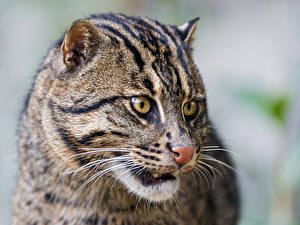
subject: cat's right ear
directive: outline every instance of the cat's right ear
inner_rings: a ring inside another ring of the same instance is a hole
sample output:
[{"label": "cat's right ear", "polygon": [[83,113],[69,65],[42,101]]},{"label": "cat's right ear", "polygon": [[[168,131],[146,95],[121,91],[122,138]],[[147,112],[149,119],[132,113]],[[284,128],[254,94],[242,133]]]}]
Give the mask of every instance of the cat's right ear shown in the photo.
[{"label": "cat's right ear", "polygon": [[96,26],[91,22],[87,20],[77,20],[69,27],[65,35],[61,48],[64,63],[68,69],[74,69],[79,66],[81,66],[85,64],[92,59],[95,55],[98,47],[100,43],[100,32]]}]

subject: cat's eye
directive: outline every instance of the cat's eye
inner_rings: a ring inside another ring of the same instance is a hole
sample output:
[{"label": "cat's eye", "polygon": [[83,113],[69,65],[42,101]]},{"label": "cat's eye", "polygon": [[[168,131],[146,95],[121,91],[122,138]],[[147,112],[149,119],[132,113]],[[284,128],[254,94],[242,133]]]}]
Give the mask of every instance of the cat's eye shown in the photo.
[{"label": "cat's eye", "polygon": [[148,113],[150,111],[151,105],[150,101],[147,97],[141,96],[137,97],[132,97],[131,100],[131,105],[133,109],[139,113],[144,114]]},{"label": "cat's eye", "polygon": [[191,101],[186,102],[183,107],[183,113],[186,119],[190,120],[195,118],[197,116],[198,112],[198,104],[195,100],[191,100]]}]

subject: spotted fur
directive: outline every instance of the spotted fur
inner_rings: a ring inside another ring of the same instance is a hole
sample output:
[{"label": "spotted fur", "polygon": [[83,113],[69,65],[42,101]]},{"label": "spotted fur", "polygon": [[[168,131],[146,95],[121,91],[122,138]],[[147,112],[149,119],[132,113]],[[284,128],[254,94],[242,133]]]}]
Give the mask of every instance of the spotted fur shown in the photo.
[{"label": "spotted fur", "polygon": [[[75,21],[66,32],[65,36],[52,47],[40,68],[22,114],[19,129],[19,168],[18,181],[14,198],[13,224],[41,225],[76,224],[170,224],[233,225],[237,224],[239,209],[238,193],[235,174],[229,167],[234,167],[227,152],[222,150],[222,146],[208,117],[206,103],[206,95],[203,82],[192,58],[192,35],[196,27],[197,18],[181,26],[173,26],[165,25],[145,17],[132,17],[121,14],[101,14],[91,16],[84,20]],[[195,150],[189,162],[183,165],[176,163],[173,149],[178,146],[194,146]],[[133,110],[131,99],[136,96],[148,97],[152,109],[146,115]],[[194,99],[197,103],[197,114],[195,119],[183,116],[183,104]],[[164,176],[167,181],[155,180],[154,175]],[[158,183],[148,185],[149,179]]]}]

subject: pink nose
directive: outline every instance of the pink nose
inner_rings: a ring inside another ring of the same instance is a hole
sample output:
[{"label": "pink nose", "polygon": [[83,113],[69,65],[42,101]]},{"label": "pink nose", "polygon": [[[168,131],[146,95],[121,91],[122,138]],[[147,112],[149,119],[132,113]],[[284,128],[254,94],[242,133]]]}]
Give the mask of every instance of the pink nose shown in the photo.
[{"label": "pink nose", "polygon": [[172,148],[172,152],[176,153],[173,156],[175,160],[178,164],[185,164],[189,162],[190,161],[194,151],[194,146],[179,146],[181,147],[176,147]]}]

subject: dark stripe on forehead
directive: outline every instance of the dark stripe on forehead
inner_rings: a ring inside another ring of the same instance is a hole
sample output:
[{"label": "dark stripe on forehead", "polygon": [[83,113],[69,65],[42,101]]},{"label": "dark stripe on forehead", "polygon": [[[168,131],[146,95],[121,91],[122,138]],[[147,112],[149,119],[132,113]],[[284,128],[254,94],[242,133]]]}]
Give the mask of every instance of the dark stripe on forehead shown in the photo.
[{"label": "dark stripe on forehead", "polygon": [[153,84],[151,80],[147,78],[145,78],[143,82],[144,86],[150,91],[153,96],[155,93]]},{"label": "dark stripe on forehead", "polygon": [[[143,44],[144,48],[148,49],[154,56],[158,53],[157,52],[158,47],[156,47],[156,49],[151,48],[149,45],[149,43],[156,45],[158,44],[153,40],[148,39],[144,33],[145,31],[143,30],[135,24],[130,24],[132,27],[129,27],[128,20],[128,18],[127,17],[123,18],[125,16],[121,17],[120,16],[122,15],[107,14],[103,14],[105,15],[101,15],[98,17],[96,18],[106,21],[108,21],[122,27],[132,38],[138,40]],[[135,28],[138,34],[137,36],[132,30],[134,30],[133,29],[133,27]],[[100,22],[97,27],[101,26],[102,25],[100,24],[105,25]]]},{"label": "dark stripe on forehead", "polygon": [[[167,64],[166,67],[167,70],[165,71],[162,66],[160,61],[156,59],[152,64],[152,68],[160,79],[165,88],[168,92],[170,92],[170,88],[174,88],[175,92],[176,90],[176,95],[179,95],[180,91],[182,91],[181,79],[177,67],[170,62],[168,58],[165,59]],[[173,74],[176,78],[176,85],[177,86],[173,85],[173,81],[169,78],[167,77],[167,73],[171,73],[170,74],[173,78]]]},{"label": "dark stripe on forehead", "polygon": [[[122,27],[132,38],[138,40],[143,44],[144,48],[148,49],[154,56],[157,54],[158,48],[156,38],[155,39],[153,35],[148,35],[151,33],[148,29],[147,34],[145,34],[146,30],[135,22],[132,24],[129,23],[130,20],[127,16],[118,14],[117,15],[111,14],[105,14],[98,17],[96,17],[105,21],[109,21],[117,25]],[[155,48],[157,49],[150,48],[149,43],[157,47]],[[135,28],[135,30],[138,34],[138,35],[133,32],[133,28]],[[99,27],[101,23],[100,21],[99,25]],[[130,25],[131,27],[128,26]]]},{"label": "dark stripe on forehead", "polygon": [[[169,50],[169,43],[167,38],[160,30],[156,28],[143,18],[129,17],[129,19],[137,23],[142,26],[147,28],[152,31],[157,33],[160,35],[160,39],[159,40],[151,33],[147,34],[153,39],[157,39],[156,40],[155,42],[157,50],[159,48],[158,43],[158,41],[161,41],[163,45],[167,46]],[[167,50],[164,54],[165,59],[169,67],[173,68],[173,69],[176,76],[177,87],[180,89],[181,89],[181,83],[180,76],[178,70],[169,60],[170,52],[168,51]],[[181,50],[177,44],[176,40],[175,40],[170,32],[162,27],[163,30],[170,36],[172,40],[175,44],[177,48],[177,53],[179,48],[180,52]],[[156,71],[154,72],[158,73],[156,68],[155,70],[155,66],[152,65],[152,68]],[[149,20],[157,24],[159,24],[159,22],[151,20]],[[182,56],[181,52],[180,55],[181,56]],[[164,84],[167,86],[169,85]],[[160,77],[161,79],[163,78],[161,77]],[[183,61],[182,57],[181,58]]]},{"label": "dark stripe on forehead", "polygon": [[152,63],[152,68],[155,72],[157,76],[158,76],[162,83],[169,92],[169,86],[170,86],[160,74],[161,74],[159,71],[160,64],[159,66],[159,62],[160,63],[157,59]]},{"label": "dark stripe on forehead", "polygon": [[[134,38],[137,38],[137,36],[133,33],[131,28],[127,25],[125,20],[119,18],[112,14],[103,14],[98,17],[98,18],[105,21],[109,21],[118,25],[119,25]],[[97,27],[97,24],[96,25]]]},{"label": "dark stripe on forehead", "polygon": [[77,114],[86,113],[91,111],[96,110],[102,106],[109,103],[113,103],[115,101],[119,99],[125,98],[127,97],[121,96],[113,96],[113,97],[102,99],[93,105],[80,108],[76,108],[70,107],[68,108],[57,105],[59,106],[57,106],[59,110],[65,113]]},{"label": "dark stripe on forehead", "polygon": [[149,50],[152,54],[153,56],[158,57],[159,55],[159,48],[158,41],[161,41],[164,45],[168,46],[168,43],[163,40],[158,40],[158,36],[157,38],[153,33],[158,31],[145,26],[147,24],[141,25],[140,20],[142,19],[138,18],[130,17],[122,15],[116,15],[120,18],[119,19],[129,23],[129,22],[133,22],[129,24],[135,29],[136,33],[138,33],[138,36],[134,34],[131,36],[136,39],[142,44],[144,48]]},{"label": "dark stripe on forehead", "polygon": [[[144,27],[150,30],[151,31],[158,33],[161,38],[161,42],[165,45],[168,45],[168,40],[166,36],[162,33],[161,33],[159,29],[158,29],[154,26],[152,26],[149,22],[144,19],[146,18],[138,17],[127,17],[127,19],[132,21],[143,27]],[[154,21],[152,20],[151,20],[149,21]]]},{"label": "dark stripe on forehead", "polygon": [[[165,25],[162,24],[157,21],[146,18],[140,17],[135,17],[127,16],[123,14],[104,14],[96,16],[96,14],[93,18],[108,20],[122,26],[122,28],[130,34],[134,38],[140,41],[144,46],[146,48],[151,51],[154,56],[157,52],[151,48],[149,46],[147,42],[151,42],[151,44],[158,44],[151,40],[161,41],[164,46],[169,46],[169,42],[166,36],[167,35],[169,36],[176,47],[177,58],[178,58],[181,65],[185,72],[185,73],[189,74],[188,68],[183,56],[183,49],[178,42],[182,43],[182,41],[172,34]],[[128,20],[134,22],[131,24],[136,30],[140,34],[137,36],[132,32],[130,27],[126,24]],[[145,36],[144,32],[147,30],[141,28],[148,28],[147,36],[152,38],[145,40]],[[152,32],[159,34],[160,38],[159,40],[154,36]],[[176,34],[179,33],[171,27]],[[158,29],[158,27],[162,29],[163,33]],[[156,45],[156,50],[158,47]],[[153,25],[150,23],[153,22]]]},{"label": "dark stripe on forehead", "polygon": [[[140,17],[126,17],[127,19],[132,21],[133,22],[133,26],[139,33],[140,31],[140,36],[143,40],[143,38],[145,31],[147,35],[147,39],[146,42],[150,42],[151,44],[155,46],[156,50],[155,53],[152,49],[148,48],[152,53],[154,55],[159,54],[160,46],[159,48],[158,42],[160,42],[165,46],[166,46],[168,50],[170,48],[168,38],[158,29],[154,26],[150,24],[150,21],[152,21],[152,20],[146,21],[146,18]],[[155,33],[159,35],[159,37],[155,36]]]},{"label": "dark stripe on forehead", "polygon": [[118,39],[111,35],[107,34],[104,34],[109,37],[112,42],[113,43],[118,46],[120,45],[120,41]]},{"label": "dark stripe on forehead", "polygon": [[[169,49],[170,48],[168,39],[165,34],[169,35],[174,43],[176,47],[177,55],[179,50],[181,50],[177,44],[176,40],[174,39],[172,34],[167,30],[163,34],[154,24],[159,22],[148,19],[149,21],[142,17],[131,17],[121,14],[114,15],[110,14],[98,17],[99,18],[108,20],[120,25],[134,38],[140,41],[146,49],[147,49],[151,52],[154,57],[160,57],[159,54],[160,48],[158,44],[160,42],[165,46]],[[170,66],[175,74],[176,78],[177,90],[181,90],[181,82],[178,70],[175,65],[170,62],[169,57],[171,54],[170,50],[167,49],[164,54],[164,60],[166,60],[167,66]],[[155,71],[166,87],[170,86],[170,84],[167,84],[163,77],[158,73],[157,68],[160,63],[156,59],[155,66],[153,64],[152,67]],[[139,35],[137,37],[125,23],[130,21],[133,23],[129,25],[134,27],[136,31]],[[154,33],[158,33],[159,37],[155,36]],[[165,73],[165,71],[160,71],[161,73]],[[150,44],[154,47],[150,47],[149,45]],[[153,25],[150,23],[153,22]],[[168,79],[170,82],[172,81]]]},{"label": "dark stripe on forehead", "polygon": [[[157,40],[153,39],[153,36],[149,33],[144,32],[146,31],[141,31],[139,27],[136,27],[136,25],[134,25],[134,28],[138,29],[140,33],[139,34],[138,38],[135,38],[140,41],[144,48],[149,50],[153,56],[157,57],[159,54]],[[151,45],[153,46],[150,46]]]},{"label": "dark stripe on forehead", "polygon": [[176,81],[177,87],[176,94],[179,95],[179,91],[182,91],[182,87],[181,80],[178,69],[177,70],[176,66],[172,65],[171,68],[172,68],[174,72],[176,77]]},{"label": "dark stripe on forehead", "polygon": [[189,72],[185,61],[183,57],[183,53],[182,48],[177,42],[177,38],[172,34],[171,33],[168,29],[167,26],[164,25],[159,23],[160,22],[154,21],[156,24],[158,26],[171,38],[176,47],[177,56],[179,60],[179,61],[185,72],[186,73],[189,75]]},{"label": "dark stripe on forehead", "polygon": [[[153,44],[151,41],[151,45],[152,44],[156,45],[157,50],[159,48],[158,43],[159,42],[160,42],[169,49],[170,48],[168,38],[158,29],[147,21],[146,22],[146,18],[140,17],[131,17],[125,16],[126,19],[131,20],[137,24],[133,24],[134,28],[135,28],[140,32],[145,32],[145,29],[140,30],[142,29],[139,26],[147,28],[150,31],[146,34],[151,38],[150,41],[156,40]],[[176,46],[177,48],[179,47],[176,41],[173,37],[172,34],[170,34],[168,30],[164,30],[164,28],[163,27],[164,32],[169,35]],[[159,28],[160,26],[164,26],[159,23],[159,22],[148,19],[157,25],[158,24],[160,24]],[[158,34],[160,37],[159,39],[153,34],[154,32]]]},{"label": "dark stripe on forehead", "polygon": [[[177,59],[179,55],[180,56],[179,60],[181,65],[186,63],[182,63],[181,61],[184,61],[182,55],[182,50],[175,39],[173,34],[162,25],[158,22],[153,20],[142,17],[131,17],[121,14],[113,15],[115,14],[106,14],[95,17],[95,18],[106,20],[116,24],[117,26],[121,26],[132,38],[138,40],[142,44],[144,48],[149,50],[156,59],[154,63],[152,63],[152,67],[162,82],[164,86],[168,89],[172,84],[172,79],[166,75],[172,76],[170,75],[176,75],[176,94],[179,95],[181,88],[181,79],[178,70],[177,66],[172,64],[169,58],[171,54],[169,43],[169,41],[173,41],[176,47],[175,52],[175,56]],[[159,59],[161,58],[160,51],[160,47],[159,42],[168,49],[163,53],[163,58],[161,63]],[[97,27],[103,26],[100,21]],[[166,38],[168,34],[171,38]],[[164,70],[163,66],[167,66]],[[134,29],[135,33],[131,31]],[[156,26],[159,24],[161,26]]]},{"label": "dark stripe on forehead", "polygon": [[[176,89],[177,89],[176,92],[177,96],[179,94],[179,90],[182,90],[181,78],[177,67],[173,64],[170,62],[169,57],[170,52],[166,52],[165,55],[165,59],[167,63],[169,74],[170,72],[173,78],[173,74],[175,73],[176,81],[176,86],[177,84]],[[173,84],[172,86],[174,86]]]},{"label": "dark stripe on forehead", "polygon": [[[168,75],[173,75],[168,72],[168,66],[174,67],[174,65],[170,63],[169,56],[170,58],[171,52],[169,49],[168,43],[163,40],[167,38],[162,39],[158,38],[152,33],[148,31],[141,31],[140,36],[139,34],[140,40],[146,49],[150,50],[153,56],[155,56],[155,60],[156,61],[152,62],[152,67],[156,74],[167,88],[171,85],[172,81],[173,80],[168,78]],[[159,41],[162,45],[166,46],[166,50],[164,52],[162,56],[160,51]],[[152,48],[148,45],[151,44]]]},{"label": "dark stripe on forehead", "polygon": [[121,39],[122,39],[126,47],[131,51],[134,56],[137,65],[138,65],[140,73],[141,71],[142,73],[145,63],[141,57],[140,53],[136,47],[129,41],[127,37],[114,28],[108,25],[98,24],[95,25],[101,29],[104,29],[109,31]]}]

